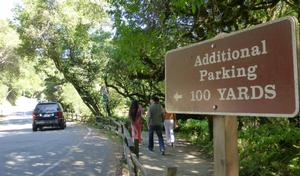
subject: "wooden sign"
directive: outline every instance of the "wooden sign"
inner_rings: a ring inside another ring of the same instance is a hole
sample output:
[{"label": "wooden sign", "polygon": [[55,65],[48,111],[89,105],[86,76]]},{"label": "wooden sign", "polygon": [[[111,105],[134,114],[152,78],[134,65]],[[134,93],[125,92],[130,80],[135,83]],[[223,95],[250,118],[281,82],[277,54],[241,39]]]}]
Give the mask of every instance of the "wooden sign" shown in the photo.
[{"label": "wooden sign", "polygon": [[165,61],[166,95],[166,110],[170,112],[179,113],[229,115],[264,116],[273,117],[292,117],[299,113],[298,72],[297,60],[298,54],[297,45],[299,40],[297,26],[297,20],[292,17],[285,17],[285,18],[259,25],[249,29],[231,33],[216,39],[212,39],[185,47],[169,51],[166,55]]}]

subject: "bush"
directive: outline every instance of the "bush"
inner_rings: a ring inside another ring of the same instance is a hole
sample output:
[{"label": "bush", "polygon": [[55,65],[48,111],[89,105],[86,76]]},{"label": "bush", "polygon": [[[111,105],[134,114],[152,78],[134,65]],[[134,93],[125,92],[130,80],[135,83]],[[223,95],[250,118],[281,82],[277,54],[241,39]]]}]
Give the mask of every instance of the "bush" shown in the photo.
[{"label": "bush", "polygon": [[239,142],[240,156],[240,176],[252,176],[262,175],[266,176],[270,175],[275,176],[289,176],[300,175],[300,129],[294,126],[290,126],[287,122],[282,122],[278,123],[265,124],[260,126],[256,128],[248,128],[240,132]]},{"label": "bush", "polygon": [[[246,118],[241,120],[245,126],[238,132],[239,136],[238,140],[238,144],[240,160],[240,176],[293,176],[300,175],[300,128],[290,124],[288,120],[284,119],[269,119],[268,123],[264,124],[259,124],[256,119],[252,118],[250,120]],[[208,126],[208,121],[189,119],[185,121],[179,120],[180,127],[178,130],[177,135],[186,139],[190,142],[199,146],[203,149],[212,157],[213,155],[213,142],[209,141]]]},{"label": "bush", "polygon": [[213,142],[209,140],[209,135],[208,124],[207,120],[199,120],[193,119],[189,119],[185,121],[181,120],[177,121],[179,122],[179,129],[177,129],[177,132],[179,136],[185,138],[185,139],[193,144],[200,146],[206,153],[212,157],[213,153]]}]

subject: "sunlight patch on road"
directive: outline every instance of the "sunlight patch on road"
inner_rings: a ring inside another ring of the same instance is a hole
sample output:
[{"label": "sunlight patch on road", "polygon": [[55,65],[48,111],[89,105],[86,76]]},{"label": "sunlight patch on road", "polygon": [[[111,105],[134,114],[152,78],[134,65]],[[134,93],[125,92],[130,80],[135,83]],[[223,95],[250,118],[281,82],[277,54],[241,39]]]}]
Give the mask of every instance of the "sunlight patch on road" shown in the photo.
[{"label": "sunlight patch on road", "polygon": [[102,171],[102,169],[100,168],[95,168],[95,171],[99,173],[103,172]]},{"label": "sunlight patch on road", "polygon": [[196,158],[196,156],[187,154],[185,157],[185,159],[192,159]]},{"label": "sunlight patch on road", "polygon": [[16,155],[18,156],[15,156],[15,160],[19,162],[21,162],[25,161],[25,160],[24,156],[20,155]]},{"label": "sunlight patch on road", "polygon": [[98,165],[102,165],[103,162],[99,161],[95,163]]},{"label": "sunlight patch on road", "polygon": [[36,163],[32,165],[33,167],[44,166],[50,166],[52,164],[48,163]]},{"label": "sunlight patch on road", "polygon": [[3,137],[5,137],[8,132],[3,133],[5,132],[0,132],[0,138]]},{"label": "sunlight patch on road", "polygon": [[[65,159],[66,157],[67,159],[69,155],[70,157],[74,151],[73,150],[72,148],[70,151],[63,156],[62,157],[61,159],[56,162],[52,164],[42,172],[39,174],[37,175],[39,176],[43,176],[45,175],[53,169],[62,163]],[[75,148],[79,148],[80,144],[81,146],[82,144],[88,137],[89,136],[91,135],[91,131],[93,131],[89,128],[87,128],[88,130],[88,132],[80,142],[76,144],[78,145],[72,147]]]},{"label": "sunlight patch on road", "polygon": [[44,156],[40,155],[35,155],[33,156],[28,156],[28,159],[32,159],[41,158]]},{"label": "sunlight patch on road", "polygon": [[19,125],[13,124],[9,124],[11,125],[6,125],[4,126],[0,125],[0,132],[3,131],[15,131],[25,129],[31,129],[32,125],[31,127],[31,124],[23,124]]},{"label": "sunlight patch on road", "polygon": [[24,134],[30,133],[32,132],[28,130],[31,129],[31,124],[15,125],[11,124],[13,125],[0,125],[0,138],[3,137],[8,137],[6,136],[11,135]]},{"label": "sunlight patch on road", "polygon": [[53,156],[58,155],[56,153],[52,152],[47,152],[48,155]]},{"label": "sunlight patch on road", "polygon": [[[5,162],[6,167],[9,168],[14,168],[19,167],[25,164],[26,163],[30,163],[31,161],[31,160],[39,158],[40,159],[43,157],[40,155],[35,155],[31,156],[30,153],[26,152],[22,152],[20,153],[11,153],[6,157],[10,158]],[[50,163],[36,163],[31,166],[35,167],[42,166],[46,166],[46,167],[50,165]],[[29,175],[28,173],[27,175]]]},{"label": "sunlight patch on road", "polygon": [[76,161],[71,165],[76,166],[85,166],[85,163],[82,161]]},{"label": "sunlight patch on road", "polygon": [[0,122],[0,137],[6,137],[10,135],[26,134],[27,133],[31,132],[32,125],[31,122],[32,124],[31,118],[33,118],[29,115],[25,116],[12,116],[4,117]]},{"label": "sunlight patch on road", "polygon": [[71,150],[72,152],[83,153],[84,151],[78,146],[72,146]]},{"label": "sunlight patch on road", "polygon": [[193,171],[190,172],[197,174],[201,174],[199,173],[201,172],[193,170]]},{"label": "sunlight patch on road", "polygon": [[144,167],[150,169],[154,170],[163,171],[164,169],[160,167],[148,165],[144,164]]},{"label": "sunlight patch on road", "polygon": [[6,164],[9,165],[16,165],[16,162],[12,161],[7,161]]},{"label": "sunlight patch on road", "polygon": [[26,171],[25,173],[24,171],[25,175],[35,175],[31,172]]}]

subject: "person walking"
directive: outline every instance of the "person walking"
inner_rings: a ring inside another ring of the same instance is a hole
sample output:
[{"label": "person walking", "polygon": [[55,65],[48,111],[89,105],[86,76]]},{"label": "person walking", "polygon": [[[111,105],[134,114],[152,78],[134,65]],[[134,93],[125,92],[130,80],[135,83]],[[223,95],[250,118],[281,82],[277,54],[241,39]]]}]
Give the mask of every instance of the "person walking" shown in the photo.
[{"label": "person walking", "polygon": [[153,138],[154,130],[156,133],[159,141],[159,145],[161,153],[163,156],[165,153],[165,149],[164,142],[162,134],[162,127],[164,111],[160,103],[159,102],[159,98],[155,96],[153,96],[150,101],[150,105],[147,112],[147,121],[149,132],[148,150],[151,151],[153,151],[154,143]]},{"label": "person walking", "polygon": [[139,145],[142,141],[142,118],[143,110],[142,105],[141,107],[135,99],[134,101],[132,101],[129,111],[129,119],[131,126],[131,132],[132,140],[134,144],[134,152],[136,155],[138,159],[139,157]]},{"label": "person walking", "polygon": [[166,112],[165,115],[164,124],[166,136],[166,140],[168,144],[169,144],[173,147],[174,147],[175,137],[174,132],[174,128],[176,124],[176,114],[172,113],[170,113]]}]

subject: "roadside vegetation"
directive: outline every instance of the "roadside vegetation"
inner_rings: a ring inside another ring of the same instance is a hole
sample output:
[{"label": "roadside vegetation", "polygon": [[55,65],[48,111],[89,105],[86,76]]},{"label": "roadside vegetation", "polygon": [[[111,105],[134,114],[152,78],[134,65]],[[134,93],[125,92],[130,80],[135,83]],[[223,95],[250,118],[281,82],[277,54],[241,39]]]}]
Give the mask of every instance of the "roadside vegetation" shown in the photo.
[{"label": "roadside vegetation", "polygon": [[[238,146],[240,161],[240,175],[245,176],[254,176],[261,175],[266,176],[270,175],[283,176],[290,175],[292,176],[300,174],[300,119],[298,118],[297,124],[285,119],[271,118],[267,120],[269,122],[261,122],[259,118],[251,117],[239,117],[238,142]],[[213,159],[213,143],[210,139],[207,120],[188,119],[184,121],[179,120],[179,124],[180,128],[176,130],[178,136],[186,139],[192,143],[199,146],[199,147],[209,158]]]},{"label": "roadside vegetation", "polygon": [[[117,0],[97,0],[93,1],[79,0],[23,0],[22,5],[14,9],[14,19],[10,21],[0,20],[0,104],[8,101],[13,105],[18,96],[32,97],[41,100],[51,100],[60,101],[67,111],[77,113],[91,117],[89,121],[94,122],[96,116],[101,118],[112,117],[119,117],[126,121],[127,111],[129,103],[132,99],[136,99],[146,108],[152,95],[158,96],[164,102],[165,91],[164,86],[165,73],[164,58],[167,51],[173,49],[209,39],[222,32],[228,33],[240,30],[288,15],[295,16],[300,22],[300,2],[296,0],[267,0],[243,1],[231,0],[227,1],[195,0],[191,1],[181,0],[167,1],[163,0],[147,1]],[[240,175],[300,175],[300,136],[299,119],[248,117],[239,117],[238,142],[240,158]],[[200,146],[209,156],[213,156],[211,120],[204,116],[193,118],[189,115],[184,115],[180,119],[177,134]]]}]

